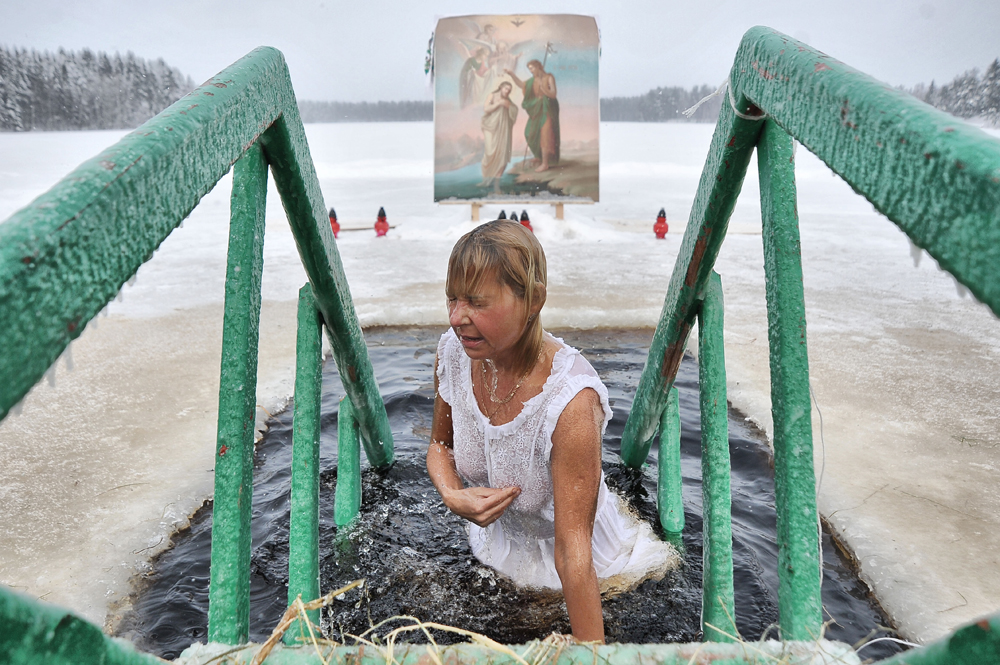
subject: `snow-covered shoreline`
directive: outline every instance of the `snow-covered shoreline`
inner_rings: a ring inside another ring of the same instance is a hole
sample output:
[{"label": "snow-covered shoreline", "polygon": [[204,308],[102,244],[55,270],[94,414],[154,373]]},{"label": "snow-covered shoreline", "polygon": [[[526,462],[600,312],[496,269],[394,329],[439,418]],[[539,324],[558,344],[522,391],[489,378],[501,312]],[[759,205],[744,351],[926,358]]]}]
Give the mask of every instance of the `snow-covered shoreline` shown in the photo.
[{"label": "snow-covered shoreline", "polygon": [[[1000,322],[981,305],[958,295],[950,277],[939,272],[927,256],[915,269],[906,237],[813,156],[800,149],[797,168],[812,381],[824,422],[813,412],[822,513],[854,552],[865,577],[905,635],[925,641],[1000,605],[1000,495],[994,487],[999,462]],[[111,622],[131,580],[211,491],[229,191],[226,177],[140,271],[136,283],[73,346],[74,372],[59,364],[53,389],[43,382],[26,398],[22,413],[0,423],[0,456],[5,460],[0,505],[6,532],[0,544],[0,581],[78,611],[98,623]],[[651,327],[657,321],[713,129],[709,125],[602,124],[601,203],[567,208],[565,221],[555,220],[550,206],[526,206],[549,258],[550,290],[543,320],[548,328]],[[468,208],[432,204],[432,132],[430,123],[307,125],[307,133],[325,197],[346,227],[371,224],[380,205],[396,227],[383,240],[365,232],[343,233],[338,244],[361,324],[370,325],[446,325],[443,297],[444,267],[453,241],[471,227]],[[769,391],[758,190],[754,160],[717,264],[726,298],[726,346],[730,402],[770,434]],[[296,293],[305,278],[277,196],[272,187],[268,204],[258,401],[268,410],[289,396],[293,379]],[[123,132],[0,134],[0,219],[5,219],[76,166],[115,141]],[[667,210],[672,233],[656,242],[650,229],[660,206]],[[498,214],[500,205],[482,211],[484,220]]]}]

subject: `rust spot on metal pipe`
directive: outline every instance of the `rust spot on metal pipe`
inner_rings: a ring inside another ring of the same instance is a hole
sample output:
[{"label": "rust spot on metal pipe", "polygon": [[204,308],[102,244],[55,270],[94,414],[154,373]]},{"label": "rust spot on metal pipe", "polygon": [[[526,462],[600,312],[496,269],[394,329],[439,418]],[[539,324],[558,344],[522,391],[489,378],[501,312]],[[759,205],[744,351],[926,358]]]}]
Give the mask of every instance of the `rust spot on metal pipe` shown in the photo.
[{"label": "rust spot on metal pipe", "polygon": [[214,96],[214,93],[212,93],[208,91],[204,91],[203,94],[207,96]]},{"label": "rust spot on metal pipe", "polygon": [[664,352],[664,358],[661,371],[661,375],[669,384],[676,376],[684,351],[686,340],[691,327],[690,323],[682,322],[678,329],[678,336],[675,342],[667,347]]},{"label": "rust spot on metal pipe", "polygon": [[846,99],[844,99],[840,112],[842,125],[843,125],[852,129],[856,129],[857,125],[847,119],[849,111],[849,101]]},{"label": "rust spot on metal pipe", "polygon": [[348,374],[352,383],[357,382],[357,371],[355,366],[351,365],[348,368]]},{"label": "rust spot on metal pipe", "polygon": [[816,62],[814,68],[814,74],[822,71],[832,71],[831,68],[824,63],[820,62]]},{"label": "rust spot on metal pipe", "polygon": [[225,455],[228,449],[227,445],[223,444],[219,450],[219,455],[220,457]]},{"label": "rust spot on metal pipe", "polygon": [[693,288],[696,282],[698,270],[702,261],[707,245],[708,236],[711,232],[707,231],[700,236],[695,245],[685,278],[685,285],[689,288]]},{"label": "rust spot on metal pipe", "polygon": [[752,65],[753,69],[758,72],[759,75],[766,80],[770,80],[775,78],[775,75],[766,68],[762,69],[759,64],[759,61],[755,61]]},{"label": "rust spot on metal pipe", "polygon": [[107,170],[112,170],[115,168],[116,164],[113,162],[106,160],[104,160],[100,162],[101,167],[102,167]]},{"label": "rust spot on metal pipe", "polygon": [[736,142],[736,138],[734,134],[731,138],[731,139],[727,145],[727,147],[733,147]]}]

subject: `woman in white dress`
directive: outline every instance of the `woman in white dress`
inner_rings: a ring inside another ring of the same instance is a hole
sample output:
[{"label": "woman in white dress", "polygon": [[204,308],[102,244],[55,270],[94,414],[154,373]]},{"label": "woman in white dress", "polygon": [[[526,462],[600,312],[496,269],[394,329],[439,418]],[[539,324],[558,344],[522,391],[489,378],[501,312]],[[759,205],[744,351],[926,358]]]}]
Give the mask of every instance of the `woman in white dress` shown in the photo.
[{"label": "woman in white dress", "polygon": [[428,471],[447,508],[467,520],[473,555],[522,585],[563,590],[574,638],[583,641],[604,641],[601,590],[628,589],[646,578],[659,577],[680,562],[675,549],[655,537],[648,525],[632,517],[605,484],[601,467],[601,440],[611,413],[606,389],[591,366],[578,352],[542,330],[539,314],[546,298],[546,265],[543,250],[534,235],[519,224],[499,219],[476,228],[458,241],[450,258],[446,285],[451,329],[441,337],[436,363],[436,392],[432,436],[427,457]]}]

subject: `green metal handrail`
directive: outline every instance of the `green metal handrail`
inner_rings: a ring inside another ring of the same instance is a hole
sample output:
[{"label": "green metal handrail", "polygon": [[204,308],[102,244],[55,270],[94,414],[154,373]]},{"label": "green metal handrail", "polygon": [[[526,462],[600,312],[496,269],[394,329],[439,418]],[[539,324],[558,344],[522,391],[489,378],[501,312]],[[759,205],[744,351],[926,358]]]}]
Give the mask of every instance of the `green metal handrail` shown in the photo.
[{"label": "green metal handrail", "polygon": [[[226,284],[213,519],[209,636],[214,640],[236,644],[247,639],[249,613],[250,510],[264,219],[268,166],[275,180],[310,284],[308,298],[317,333],[320,320],[325,326],[369,463],[384,467],[393,461],[392,436],[334,240],[283,56],[276,49],[258,48],[76,170],[0,226],[0,372],[0,418],[7,415],[86,326],[235,162]],[[292,572],[293,579],[314,575],[314,584],[296,583],[304,590],[318,587],[318,563]],[[319,376],[319,343],[313,340],[312,375]],[[300,436],[317,438],[315,426]]]},{"label": "green metal handrail", "polygon": [[[104,635],[99,627],[64,610],[0,587],[0,652],[5,663],[31,665],[44,662],[48,665],[152,665],[165,662],[153,656],[135,651],[127,642]],[[848,645],[822,640],[791,642],[772,641],[741,643],[670,644],[552,645],[547,648],[532,643],[532,661],[587,665],[598,662],[614,665],[642,662],[683,665],[748,665],[764,663],[822,662],[855,665],[861,661]],[[1000,614],[964,626],[935,643],[878,662],[884,665],[980,665],[997,662],[1000,651]],[[458,644],[428,651],[428,644],[402,644],[391,655],[399,664],[437,662],[459,665],[518,663],[523,665],[529,646],[513,646],[507,651],[478,644]],[[307,665],[325,663],[379,664],[389,662],[388,649],[368,646],[335,647],[306,645],[295,648],[277,647],[263,662],[278,665]],[[215,646],[195,647],[175,662],[190,663],[222,662],[251,663],[261,647],[250,645],[237,649]]]},{"label": "green metal handrail", "polygon": [[[729,103],[723,105],[661,314],[622,439],[621,452],[625,464],[637,468],[644,464],[664,413],[693,322],[701,313],[713,270],[754,147],[758,150],[769,337],[779,560],[779,611],[782,638],[806,640],[818,636],[821,626],[820,571],[805,314],[795,186],[792,138],[798,139],[892,221],[985,304],[1000,316],[1000,141],[770,28],[756,27],[745,33],[729,76]],[[662,524],[676,526],[678,496],[667,497],[664,490],[660,507]],[[716,547],[731,547],[731,543],[716,543],[706,534],[706,560],[724,554]],[[673,468],[661,468],[661,474],[677,475]],[[674,481],[660,480],[663,488],[676,486]]]}]

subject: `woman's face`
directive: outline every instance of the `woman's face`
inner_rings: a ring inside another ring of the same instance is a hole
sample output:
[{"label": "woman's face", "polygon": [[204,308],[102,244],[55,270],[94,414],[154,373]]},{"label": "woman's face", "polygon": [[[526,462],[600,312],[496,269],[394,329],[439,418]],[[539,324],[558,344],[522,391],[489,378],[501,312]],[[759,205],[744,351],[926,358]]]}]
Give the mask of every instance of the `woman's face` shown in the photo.
[{"label": "woman's face", "polygon": [[506,362],[516,343],[522,335],[526,321],[524,302],[515,296],[510,287],[488,278],[477,293],[448,300],[450,324],[459,338],[467,355],[471,358],[481,360],[489,358],[499,363]]}]

